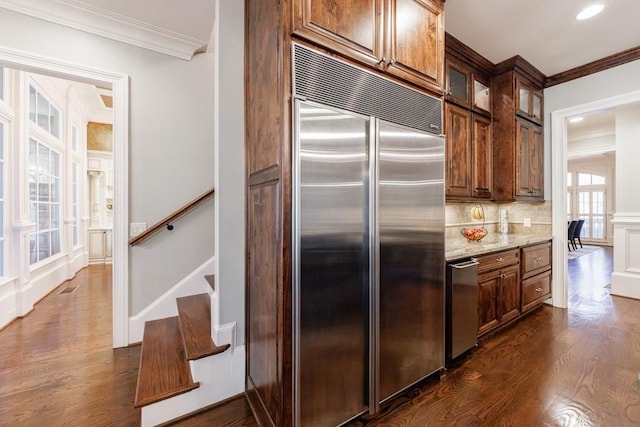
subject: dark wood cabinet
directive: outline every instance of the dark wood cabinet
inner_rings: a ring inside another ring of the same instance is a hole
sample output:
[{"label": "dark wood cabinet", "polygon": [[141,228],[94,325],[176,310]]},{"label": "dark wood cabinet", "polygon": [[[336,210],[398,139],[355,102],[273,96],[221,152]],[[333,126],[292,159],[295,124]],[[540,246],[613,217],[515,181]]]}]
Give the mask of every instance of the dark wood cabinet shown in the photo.
[{"label": "dark wood cabinet", "polygon": [[516,114],[538,124],[542,124],[543,116],[543,99],[542,90],[536,88],[522,79],[516,77],[516,88],[515,93],[517,97],[516,105],[518,109]]},{"label": "dark wood cabinet", "polygon": [[542,127],[517,117],[516,122],[516,129],[515,148],[516,152],[515,195],[521,198],[533,198],[538,199],[544,197],[544,186],[543,182],[544,178],[543,135]]},{"label": "dark wood cabinet", "polygon": [[491,160],[492,145],[491,132],[491,120],[484,116],[476,114],[469,110],[447,102],[445,106],[446,164],[446,195],[449,199],[462,198],[482,198],[487,199],[491,198],[491,179],[492,175]]},{"label": "dark wood cabinet", "polygon": [[492,134],[490,82],[490,71],[492,64],[451,36],[446,34],[445,67],[446,87],[445,124],[444,129],[446,137],[446,196],[448,200],[459,200],[488,199],[492,198],[492,177],[493,173],[492,162]]},{"label": "dark wood cabinet", "polygon": [[442,0],[293,0],[293,34],[335,52],[417,85],[442,94],[443,80],[444,36],[444,8]]},{"label": "dark wood cabinet", "polygon": [[551,241],[521,248],[522,303],[521,303],[523,313],[541,304],[551,296],[552,253]]},{"label": "dark wood cabinet", "polygon": [[543,102],[542,93],[544,75],[520,57],[515,57],[496,65],[496,73],[492,79],[493,95],[493,131],[494,135],[493,166],[493,199],[497,201],[510,201],[519,200],[540,201],[544,200],[544,148],[542,128],[543,120],[542,106]]},{"label": "dark wood cabinet", "polygon": [[479,257],[478,278],[479,299],[478,310],[478,317],[479,323],[478,335],[482,335],[520,316],[521,298],[520,269],[519,262],[519,249],[494,253]]}]

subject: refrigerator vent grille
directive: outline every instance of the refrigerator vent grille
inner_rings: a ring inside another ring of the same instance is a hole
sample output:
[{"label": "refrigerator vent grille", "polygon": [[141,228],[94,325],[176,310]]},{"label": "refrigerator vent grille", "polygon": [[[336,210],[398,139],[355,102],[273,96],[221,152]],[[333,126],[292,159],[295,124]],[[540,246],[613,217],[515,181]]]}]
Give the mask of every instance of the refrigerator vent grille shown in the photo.
[{"label": "refrigerator vent grille", "polygon": [[330,106],[369,116],[373,116],[387,121],[439,135],[442,134],[441,100],[416,91],[345,63],[301,46],[294,44],[293,59],[294,86],[293,91],[295,95]]}]

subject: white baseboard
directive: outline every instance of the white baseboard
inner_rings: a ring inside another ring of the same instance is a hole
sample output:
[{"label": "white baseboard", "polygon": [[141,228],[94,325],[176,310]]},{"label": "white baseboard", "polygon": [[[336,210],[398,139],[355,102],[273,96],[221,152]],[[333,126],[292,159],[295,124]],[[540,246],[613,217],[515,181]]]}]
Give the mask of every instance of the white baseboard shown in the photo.
[{"label": "white baseboard", "polygon": [[16,287],[17,279],[14,279],[0,285],[0,329],[8,324],[17,317],[17,308]]},{"label": "white baseboard", "polygon": [[144,427],[157,425],[191,413],[244,392],[245,372],[245,346],[237,346],[234,351],[230,350],[220,354],[190,362],[194,381],[200,382],[200,387],[189,392],[143,407],[141,411],[141,426]]},{"label": "white baseboard", "polygon": [[138,314],[129,318],[129,344],[137,343],[142,341],[144,329],[144,325],[146,321],[176,316],[177,312],[176,298],[203,293],[211,293],[211,288],[204,277],[206,275],[213,274],[214,268],[215,257],[212,257],[198,267],[183,279],[150,304]]}]

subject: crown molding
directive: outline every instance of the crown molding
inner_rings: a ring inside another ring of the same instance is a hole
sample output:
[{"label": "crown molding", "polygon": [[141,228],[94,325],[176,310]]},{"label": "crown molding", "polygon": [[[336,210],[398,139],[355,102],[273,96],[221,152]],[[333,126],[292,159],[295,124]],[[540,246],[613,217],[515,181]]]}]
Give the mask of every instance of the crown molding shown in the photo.
[{"label": "crown molding", "polygon": [[16,12],[118,41],[160,53],[186,60],[190,60],[194,54],[205,49],[208,41],[199,40],[137,20],[96,7],[87,4],[77,0],[0,0],[0,7]]}]

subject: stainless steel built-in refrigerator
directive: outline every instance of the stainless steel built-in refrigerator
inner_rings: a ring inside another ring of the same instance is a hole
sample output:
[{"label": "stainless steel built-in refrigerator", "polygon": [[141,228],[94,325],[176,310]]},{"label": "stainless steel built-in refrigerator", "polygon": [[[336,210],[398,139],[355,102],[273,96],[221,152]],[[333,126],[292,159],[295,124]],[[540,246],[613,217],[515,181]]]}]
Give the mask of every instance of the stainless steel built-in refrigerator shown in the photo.
[{"label": "stainless steel built-in refrigerator", "polygon": [[294,78],[293,261],[295,414],[298,426],[332,426],[341,424],[363,413],[377,411],[379,404],[444,366],[444,142],[441,136],[441,101],[301,46],[293,45]]}]

